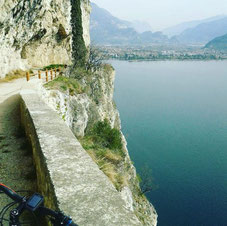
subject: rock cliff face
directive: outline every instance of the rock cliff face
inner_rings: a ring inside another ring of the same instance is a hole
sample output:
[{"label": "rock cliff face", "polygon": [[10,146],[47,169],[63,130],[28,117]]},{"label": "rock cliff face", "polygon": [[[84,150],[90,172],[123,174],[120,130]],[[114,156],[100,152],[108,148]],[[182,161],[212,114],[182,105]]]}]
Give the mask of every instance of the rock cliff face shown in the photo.
[{"label": "rock cliff face", "polygon": [[[103,69],[95,73],[88,74],[86,77],[78,77],[77,79],[83,88],[83,92],[71,94],[70,89],[63,92],[55,89],[42,89],[42,96],[44,101],[62,117],[77,137],[83,137],[86,131],[94,125],[94,123],[108,119],[113,127],[120,129],[121,125],[118,111],[113,101],[114,85],[115,72],[111,66],[107,65]],[[154,208],[145,197],[139,194],[139,184],[137,178],[136,171],[130,159],[126,145],[126,141],[122,133],[124,148],[126,155],[123,161],[119,165],[118,170],[120,173],[125,175],[126,183],[123,188],[120,189],[121,196],[126,203],[127,208],[136,214],[139,220],[145,225],[150,225],[155,226],[157,223],[157,214]]]},{"label": "rock cliff face", "polygon": [[[20,69],[24,70],[33,67],[41,67],[52,64],[67,64],[71,63],[72,47],[71,7],[74,0],[70,1],[54,0],[2,0],[0,4],[0,50],[1,54],[0,59],[0,77],[4,77],[8,73],[13,70]],[[83,31],[83,36],[85,44],[88,47],[90,43],[89,30],[89,18],[90,8],[88,0],[83,0],[80,2],[81,6],[81,12]]]},{"label": "rock cliff face", "polygon": [[90,14],[91,10],[90,1],[88,0],[82,0],[81,3],[81,8],[82,22],[83,32],[83,36],[86,48],[87,47],[90,45]]},{"label": "rock cliff face", "polygon": [[120,128],[119,114],[117,110],[113,101],[114,82],[115,74],[114,70],[110,66],[106,66],[106,69],[101,70],[98,74],[89,74],[85,77],[79,78],[81,84],[86,91],[82,93],[78,94],[71,95],[68,91],[64,92],[57,90],[49,90],[43,89],[43,99],[55,110],[59,113],[77,137],[83,137],[85,133],[85,130],[90,128],[95,122],[100,121],[107,119],[111,122],[111,126],[114,127]]}]

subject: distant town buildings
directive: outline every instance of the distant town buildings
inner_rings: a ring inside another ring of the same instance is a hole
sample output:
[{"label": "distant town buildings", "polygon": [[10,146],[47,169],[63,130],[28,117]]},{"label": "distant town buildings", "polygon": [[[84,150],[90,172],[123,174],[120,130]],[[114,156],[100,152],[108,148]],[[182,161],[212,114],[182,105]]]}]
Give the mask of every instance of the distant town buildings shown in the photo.
[{"label": "distant town buildings", "polygon": [[101,46],[100,49],[105,59],[109,59],[130,60],[216,60],[227,59],[227,52],[223,52],[214,50],[210,50],[199,47],[189,47],[185,48],[173,47],[154,46],[150,47],[140,47],[134,46],[136,47],[116,46]]}]

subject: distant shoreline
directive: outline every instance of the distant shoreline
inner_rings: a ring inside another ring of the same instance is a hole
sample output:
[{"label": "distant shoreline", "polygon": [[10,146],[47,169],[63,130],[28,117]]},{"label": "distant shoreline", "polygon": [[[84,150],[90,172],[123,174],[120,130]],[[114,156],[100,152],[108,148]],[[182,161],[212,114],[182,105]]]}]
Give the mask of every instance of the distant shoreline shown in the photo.
[{"label": "distant shoreline", "polygon": [[110,61],[110,60],[119,61],[135,62],[153,62],[168,61],[223,61],[227,60],[227,58],[211,59],[195,59],[197,58],[193,59],[179,59],[181,58],[177,59],[136,59],[132,60],[119,58],[107,58],[109,59],[104,59]]},{"label": "distant shoreline", "polygon": [[113,47],[115,46],[108,47],[99,47],[99,50],[104,59],[112,59],[128,61],[184,61],[199,61],[222,60],[227,60],[227,52],[223,51],[219,51],[207,49],[195,48],[190,49],[178,48],[168,48],[158,47],[154,48],[150,47]]}]

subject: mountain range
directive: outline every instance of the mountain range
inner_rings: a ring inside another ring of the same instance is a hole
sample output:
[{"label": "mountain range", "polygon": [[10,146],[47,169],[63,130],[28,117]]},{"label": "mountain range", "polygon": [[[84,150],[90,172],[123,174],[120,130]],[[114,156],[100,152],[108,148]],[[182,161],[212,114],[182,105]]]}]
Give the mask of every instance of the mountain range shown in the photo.
[{"label": "mountain range", "polygon": [[169,37],[171,37],[179,35],[184,31],[191,28],[194,28],[199,25],[205,23],[211,22],[217,20],[222,19],[226,17],[225,15],[220,15],[218,16],[212,17],[201,20],[195,20],[181,23],[171,27],[165,28],[167,29],[162,30],[163,33]]},{"label": "mountain range", "polygon": [[140,33],[136,31],[135,27],[135,23],[119,19],[110,14],[107,10],[100,8],[95,4],[91,3],[92,8],[91,17],[91,27],[90,25],[91,40],[97,44],[112,45],[139,45],[155,43],[159,43],[168,42],[169,40],[167,36],[160,32],[155,32],[147,31]]},{"label": "mountain range", "polygon": [[[183,23],[174,27],[166,29],[162,32],[152,32],[151,27],[147,24],[139,22],[134,23],[129,21],[119,19],[106,10],[98,7],[96,4],[92,3],[91,22],[90,31],[91,35],[91,39],[94,43],[104,45],[151,45],[155,44],[170,45],[177,45],[181,44],[186,45],[204,45],[216,37],[225,35],[227,32],[227,16],[217,16],[202,20]],[[169,37],[174,34],[176,36]]]},{"label": "mountain range", "polygon": [[212,21],[204,23],[202,23],[193,28],[191,28],[187,29],[177,36],[175,36],[180,43],[191,44],[205,44],[211,40],[219,36],[221,36],[227,33],[227,15],[226,17]]},{"label": "mountain range", "polygon": [[206,44],[205,48],[207,48],[217,50],[222,50],[227,51],[227,34],[224,35],[219,37],[218,37],[212,40]]},{"label": "mountain range", "polygon": [[137,32],[142,33],[146,31],[152,31],[152,28],[150,24],[144,21],[134,20],[136,21],[132,21],[131,23],[131,27],[135,29]]}]

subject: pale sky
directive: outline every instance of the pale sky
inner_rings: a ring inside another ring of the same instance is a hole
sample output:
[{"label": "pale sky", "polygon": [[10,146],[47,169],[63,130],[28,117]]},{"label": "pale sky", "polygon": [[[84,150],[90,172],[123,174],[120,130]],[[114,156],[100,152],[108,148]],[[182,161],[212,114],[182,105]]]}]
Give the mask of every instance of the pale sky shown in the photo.
[{"label": "pale sky", "polygon": [[128,21],[137,20],[148,21],[154,30],[159,30],[182,22],[200,19],[204,19],[210,17],[218,15],[227,15],[227,0],[90,0],[95,3],[100,7],[107,9],[112,14],[117,17],[121,19],[130,20]]}]

